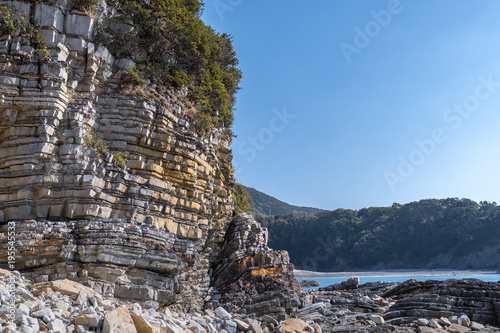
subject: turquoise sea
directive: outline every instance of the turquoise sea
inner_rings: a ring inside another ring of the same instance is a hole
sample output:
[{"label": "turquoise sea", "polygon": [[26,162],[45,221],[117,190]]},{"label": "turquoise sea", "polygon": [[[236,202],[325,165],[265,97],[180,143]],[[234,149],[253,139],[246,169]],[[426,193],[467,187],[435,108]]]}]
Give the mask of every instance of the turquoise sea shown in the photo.
[{"label": "turquoise sea", "polygon": [[[487,282],[500,282],[500,274],[484,274],[472,275],[466,274],[468,275],[426,275],[404,276],[360,276],[359,279],[361,284],[368,282],[384,281],[391,282],[403,282],[410,279],[414,279],[418,281],[435,280],[443,281],[450,279],[478,279]],[[341,282],[347,279],[352,276],[347,276],[345,277],[311,277],[297,278],[298,281],[308,280],[312,280],[316,281],[320,283],[319,287],[309,288],[303,288],[306,289],[317,289],[320,287],[323,287],[336,283]]]}]

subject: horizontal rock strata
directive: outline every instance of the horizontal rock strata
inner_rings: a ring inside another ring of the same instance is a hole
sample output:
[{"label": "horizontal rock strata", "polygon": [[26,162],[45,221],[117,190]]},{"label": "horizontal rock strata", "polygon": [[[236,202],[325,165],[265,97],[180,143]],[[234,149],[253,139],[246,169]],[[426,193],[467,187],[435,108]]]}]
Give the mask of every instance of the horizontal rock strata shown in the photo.
[{"label": "horizontal rock strata", "polygon": [[441,282],[435,281],[429,281],[422,283],[412,280],[406,282],[384,295],[399,299],[383,316],[387,319],[402,317],[434,317],[458,315],[465,314],[472,320],[482,323],[496,325],[500,324],[499,310],[500,296],[500,283],[486,282],[474,279],[469,279],[457,280],[452,279]]},{"label": "horizontal rock strata", "polygon": [[[76,280],[103,294],[120,298],[176,305],[184,311],[200,310],[209,292],[211,273],[219,264],[228,226],[233,219],[234,200],[230,189],[234,182],[231,163],[230,131],[221,125],[202,136],[195,131],[187,115],[193,113],[192,104],[186,100],[187,89],[166,91],[151,85],[145,87],[148,93],[123,89],[120,75],[135,64],[130,58],[120,58],[111,53],[105,45],[97,44],[94,37],[98,18],[116,16],[117,10],[104,2],[98,2],[97,17],[91,17],[71,8],[73,2],[55,1],[49,3],[8,1],[7,7],[39,22],[50,56],[46,59],[37,58],[32,39],[11,35],[0,36],[0,203],[0,248],[7,248],[8,222],[15,222],[14,267],[27,277],[41,283],[64,279]],[[269,276],[268,270],[276,273],[273,277],[279,278],[289,263],[287,254],[266,252],[253,251],[247,265],[253,267],[252,276]],[[8,267],[10,260],[5,252],[0,252],[0,267]],[[216,279],[217,288],[223,287],[225,280]],[[239,277],[226,274],[232,284]]]},{"label": "horizontal rock strata", "polygon": [[[203,260],[192,242],[178,237],[154,225],[138,224],[116,220],[98,220],[94,221],[46,222],[26,221],[18,224],[16,244],[23,245],[18,247],[16,265],[23,268],[23,274],[37,282],[51,281],[68,278],[85,284],[105,295],[141,301],[152,300],[162,304],[187,303],[192,302],[191,306],[201,307],[200,299],[204,296],[202,291],[207,289],[210,281],[208,275],[209,263],[207,259]],[[0,261],[7,261],[7,253],[1,252]],[[198,290],[185,287],[188,283],[198,286]]]},{"label": "horizontal rock strata", "polygon": [[41,18],[42,33],[55,36],[46,44],[52,56],[42,62],[19,52],[18,47],[29,47],[30,40],[16,40],[10,36],[1,37],[5,42],[0,50],[0,64],[3,69],[0,79],[0,222],[27,219],[69,219],[116,218],[157,225],[180,237],[195,240],[204,237],[211,227],[218,228],[231,220],[232,202],[228,187],[231,183],[231,152],[228,146],[230,139],[224,129],[214,128],[210,138],[198,136],[184,115],[191,106],[184,101],[185,91],[164,92],[159,102],[139,95],[124,95],[120,89],[121,59],[116,59],[105,46],[92,44],[93,19],[76,11],[65,12],[65,8],[37,3],[32,5],[15,1],[9,3],[12,7]]}]

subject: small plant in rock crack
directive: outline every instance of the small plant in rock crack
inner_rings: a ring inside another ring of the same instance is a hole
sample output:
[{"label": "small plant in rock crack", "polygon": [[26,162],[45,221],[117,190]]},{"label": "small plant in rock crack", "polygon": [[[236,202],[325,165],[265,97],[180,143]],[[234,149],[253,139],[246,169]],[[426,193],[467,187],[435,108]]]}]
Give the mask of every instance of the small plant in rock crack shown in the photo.
[{"label": "small plant in rock crack", "polygon": [[[105,157],[109,152],[109,150],[98,134],[94,131],[90,131],[87,135],[84,141],[85,146],[95,149],[97,157],[101,159]],[[128,161],[129,160],[120,153],[112,153],[112,161],[118,165],[125,166]]]},{"label": "small plant in rock crack", "polygon": [[84,140],[84,144],[88,147],[93,148],[97,151],[96,152],[98,158],[102,158],[103,156],[109,152],[108,149],[99,136],[95,131],[91,131]]},{"label": "small plant in rock crack", "polygon": [[96,19],[97,16],[99,0],[75,0],[73,3],[74,9],[80,10],[81,11],[86,15],[94,19]]},{"label": "small plant in rock crack", "polygon": [[15,7],[3,4],[0,4],[0,35],[6,35],[27,37],[34,49],[35,53],[41,59],[46,59],[50,57],[50,53],[46,45],[46,39],[42,34],[38,23],[34,20],[29,18],[29,16],[25,13],[20,13]]},{"label": "small plant in rock crack", "polygon": [[128,159],[123,156],[119,153],[115,153],[114,155],[113,153],[113,161],[118,164],[122,166],[125,166],[128,161]]}]

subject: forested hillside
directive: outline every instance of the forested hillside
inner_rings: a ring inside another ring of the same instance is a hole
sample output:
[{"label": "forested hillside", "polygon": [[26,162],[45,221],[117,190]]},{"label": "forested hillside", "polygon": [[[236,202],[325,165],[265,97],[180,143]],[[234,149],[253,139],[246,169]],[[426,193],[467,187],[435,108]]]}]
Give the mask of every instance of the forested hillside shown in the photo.
[{"label": "forested hillside", "polygon": [[453,269],[482,268],[496,268],[500,266],[500,207],[495,203],[483,202],[479,203],[466,199],[451,198],[440,200],[434,199],[415,202],[404,205],[395,204],[391,207],[375,207],[362,209],[358,211],[341,209],[310,215],[295,216],[291,215],[280,215],[258,218],[262,223],[269,228],[270,246],[275,249],[289,251],[292,261],[298,269],[325,271],[337,271],[359,269],[422,268],[449,268]]}]

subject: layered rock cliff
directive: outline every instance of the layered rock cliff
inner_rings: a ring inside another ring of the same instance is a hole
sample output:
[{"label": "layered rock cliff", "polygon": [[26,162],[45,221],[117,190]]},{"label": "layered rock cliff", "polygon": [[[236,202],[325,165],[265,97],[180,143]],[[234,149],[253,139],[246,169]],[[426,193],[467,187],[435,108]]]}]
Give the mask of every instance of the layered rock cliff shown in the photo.
[{"label": "layered rock cliff", "polygon": [[[237,251],[225,234],[233,218],[234,205],[231,190],[233,182],[229,131],[222,126],[212,128],[209,134],[201,135],[194,130],[188,116],[193,104],[186,102],[186,89],[163,91],[154,99],[121,89],[120,76],[130,65],[130,58],[118,58],[104,45],[94,43],[94,29],[97,20],[74,9],[65,0],[51,6],[40,3],[26,3],[14,1],[6,4],[40,23],[50,57],[43,59],[37,58],[32,40],[13,35],[0,36],[0,223],[5,236],[8,222],[15,222],[15,259],[12,264],[27,277],[39,282],[63,279],[77,280],[104,294],[141,301],[152,300],[165,305],[175,304],[184,310],[200,309],[208,295],[213,271],[217,269],[213,287],[223,288],[227,278],[232,284],[243,273],[280,278],[293,279],[287,255],[269,251],[264,230],[254,230],[256,237],[265,237],[247,256],[251,262],[225,275],[231,265],[224,258]],[[10,260],[3,250],[0,254],[0,266],[7,267]],[[7,237],[1,237],[0,246],[6,249]],[[103,4],[105,14],[115,10]]]}]

